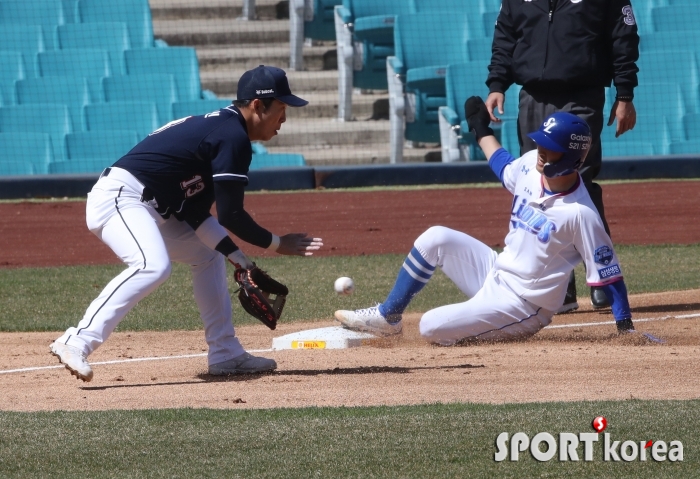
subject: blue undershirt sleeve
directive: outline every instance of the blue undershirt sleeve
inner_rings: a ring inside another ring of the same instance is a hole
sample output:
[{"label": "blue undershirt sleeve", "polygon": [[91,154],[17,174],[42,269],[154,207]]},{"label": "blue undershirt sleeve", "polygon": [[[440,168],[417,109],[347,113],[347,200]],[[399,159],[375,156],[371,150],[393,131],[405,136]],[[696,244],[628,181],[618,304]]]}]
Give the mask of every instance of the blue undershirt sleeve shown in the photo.
[{"label": "blue undershirt sleeve", "polygon": [[489,165],[493,172],[498,176],[500,181],[503,182],[503,172],[505,167],[515,159],[508,151],[503,148],[499,148],[496,152],[495,151],[489,160]]},{"label": "blue undershirt sleeve", "polygon": [[616,321],[620,321],[628,319],[631,319],[631,310],[629,304],[627,290],[623,279],[603,286],[602,289],[605,293],[611,305],[613,315]]}]

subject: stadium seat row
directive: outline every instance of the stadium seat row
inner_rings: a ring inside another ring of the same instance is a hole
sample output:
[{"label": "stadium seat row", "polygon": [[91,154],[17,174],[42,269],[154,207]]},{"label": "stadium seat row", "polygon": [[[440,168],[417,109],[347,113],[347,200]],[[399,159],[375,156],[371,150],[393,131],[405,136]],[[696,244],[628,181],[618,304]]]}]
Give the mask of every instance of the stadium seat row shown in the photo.
[{"label": "stadium seat row", "polygon": [[[113,71],[109,52],[101,49],[76,49],[47,51],[35,53],[28,62],[35,67],[26,68],[27,64],[26,55],[19,53],[0,49],[0,90],[3,94],[1,99],[4,104],[13,104],[16,98],[12,96],[11,85],[18,80],[40,77],[62,77],[69,76],[87,79],[91,95],[98,100],[101,96],[102,81],[104,77],[120,77],[133,74],[168,74],[173,76],[179,100],[184,100],[214,97],[211,92],[201,90],[198,60],[194,49],[187,47],[171,47],[159,49],[143,49],[127,50],[115,58],[124,63],[124,68],[118,72]],[[29,75],[28,71],[35,71],[37,75]]]},{"label": "stadium seat row", "polygon": [[[129,41],[132,48],[147,48],[156,46],[154,41],[150,8],[147,0],[11,0],[1,0],[0,5],[0,31],[12,26],[25,25],[33,25],[38,26],[43,38],[43,43],[46,49],[59,48],[57,42],[56,27],[69,24],[104,22],[122,22],[126,25],[129,37]],[[0,41],[1,46],[5,41]]]},{"label": "stadium seat row", "polygon": [[[65,158],[57,159],[53,154],[54,146],[51,134],[36,132],[0,132],[0,150],[3,154],[0,158],[0,176],[11,175],[53,174],[58,173],[68,174],[97,173],[109,166],[126,153],[137,143],[138,133],[132,130],[105,130],[73,133],[65,134],[65,147],[68,153]],[[263,147],[253,154],[251,170],[274,167],[305,166],[304,156],[297,154],[277,154],[267,152]]]}]

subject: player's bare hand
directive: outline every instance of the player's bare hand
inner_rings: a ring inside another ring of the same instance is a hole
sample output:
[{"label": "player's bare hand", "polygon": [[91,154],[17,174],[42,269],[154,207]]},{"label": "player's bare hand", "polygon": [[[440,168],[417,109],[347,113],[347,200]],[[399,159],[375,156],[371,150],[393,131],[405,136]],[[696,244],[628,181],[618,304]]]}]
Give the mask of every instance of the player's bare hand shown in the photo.
[{"label": "player's bare hand", "polygon": [[501,119],[496,117],[494,111],[497,106],[498,112],[502,116],[504,112],[504,108],[505,94],[498,92],[490,92],[485,102],[486,107],[489,114],[492,122],[501,122]]},{"label": "player's bare hand", "polygon": [[616,118],[617,119],[616,132],[615,136],[616,138],[628,131],[633,129],[636,124],[636,110],[632,102],[620,101],[615,101],[612,107],[607,125],[611,126]]},{"label": "player's bare hand", "polygon": [[310,237],[305,233],[291,233],[280,237],[280,244],[277,249],[277,253],[287,255],[312,256],[313,252],[319,250],[323,243],[321,238],[316,238]]}]

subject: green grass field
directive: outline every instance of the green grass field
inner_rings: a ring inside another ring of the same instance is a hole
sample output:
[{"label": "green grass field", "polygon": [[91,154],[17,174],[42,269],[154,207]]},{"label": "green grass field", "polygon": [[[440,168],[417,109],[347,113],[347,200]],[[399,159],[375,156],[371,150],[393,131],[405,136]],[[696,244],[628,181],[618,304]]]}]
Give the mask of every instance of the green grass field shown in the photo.
[{"label": "green grass field", "polygon": [[[331,319],[335,309],[353,309],[372,305],[383,300],[390,289],[404,258],[401,254],[371,256],[310,258],[282,257],[259,259],[258,263],[275,277],[286,283],[291,291],[285,309],[283,321]],[[49,268],[0,269],[0,302],[3,306],[3,313],[0,317],[0,331],[61,331],[77,323],[89,304],[104,286],[124,268],[120,265]],[[630,294],[700,288],[700,244],[685,246],[621,246],[616,249],[620,257]],[[188,270],[180,265],[175,265],[171,278],[154,293],[142,301],[119,326],[119,330],[196,330],[201,328]],[[438,272],[427,286],[411,303],[409,311],[422,312],[439,305],[463,301],[464,297],[443,273]],[[351,276],[356,282],[356,293],[349,297],[340,297],[333,291],[333,281],[340,276]],[[238,324],[255,324],[256,320],[248,316],[234,298],[234,321]],[[577,267],[577,284],[581,298],[587,296],[583,267]],[[673,271],[672,275],[661,275],[658,271]],[[231,268],[229,268],[230,284],[234,287]]]},{"label": "green grass field", "polygon": [[[336,478],[528,478],[532,477],[649,478],[691,478],[700,476],[697,445],[700,401],[632,401],[503,405],[482,405],[468,404],[354,408],[322,408],[228,411],[197,409],[92,412],[0,413],[0,474],[6,478],[288,478],[311,477]],[[603,436],[594,447],[593,461],[583,462],[583,445],[578,448],[579,462],[535,461],[528,452],[521,453],[518,461],[494,462],[495,438],[501,433],[525,432],[532,438],[537,432],[548,432],[557,437],[560,432],[593,432],[590,423],[595,416],[605,415],[613,441],[682,441],[684,448],[683,462],[654,462],[648,453],[646,462],[603,462]]]},{"label": "green grass field", "polygon": [[[699,441],[700,401],[629,401],[500,405],[462,404],[393,407],[242,410],[183,409],[150,411],[59,412],[26,413],[0,412],[0,478],[226,478],[368,477],[389,478],[496,477],[685,478],[700,477]],[[404,258],[400,255],[341,258],[279,258],[259,260],[261,265],[292,288],[283,321],[330,319],[335,309],[363,307],[384,299]],[[0,269],[0,331],[60,331],[78,322],[86,306],[122,266]],[[502,432],[526,432],[531,437],[538,432],[592,432],[591,420],[601,414],[607,417],[614,441],[683,441],[683,462],[604,462],[602,458],[602,435],[592,462],[536,462],[528,452],[521,453],[519,462],[494,462],[495,438]],[[630,293],[700,288],[700,245],[680,246],[618,247]],[[186,268],[176,267],[170,280],[136,307],[120,326],[121,330],[201,329]],[[437,305],[462,300],[461,295],[441,272],[412,303],[410,311],[424,311]],[[350,297],[337,297],[332,288],[334,279],[342,274],[355,278],[358,292]],[[253,323],[234,301],[236,323]],[[587,295],[581,267],[576,271],[580,296]]]}]

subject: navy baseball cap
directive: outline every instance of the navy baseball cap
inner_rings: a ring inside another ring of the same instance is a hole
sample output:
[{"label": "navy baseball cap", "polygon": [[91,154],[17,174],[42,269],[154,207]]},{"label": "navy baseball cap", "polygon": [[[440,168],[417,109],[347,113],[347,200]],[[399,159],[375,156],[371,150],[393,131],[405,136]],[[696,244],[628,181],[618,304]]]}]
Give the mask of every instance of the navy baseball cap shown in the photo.
[{"label": "navy baseball cap", "polygon": [[237,94],[237,100],[247,100],[269,98],[274,98],[290,106],[299,107],[307,105],[308,101],[302,99],[292,94],[289,85],[285,71],[279,68],[261,65],[253,69],[245,72],[241,77],[238,83]]}]

